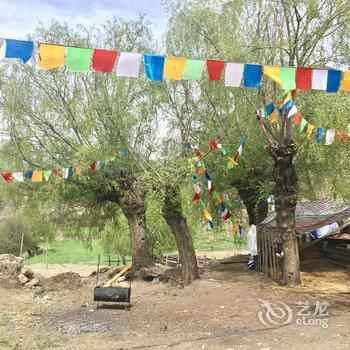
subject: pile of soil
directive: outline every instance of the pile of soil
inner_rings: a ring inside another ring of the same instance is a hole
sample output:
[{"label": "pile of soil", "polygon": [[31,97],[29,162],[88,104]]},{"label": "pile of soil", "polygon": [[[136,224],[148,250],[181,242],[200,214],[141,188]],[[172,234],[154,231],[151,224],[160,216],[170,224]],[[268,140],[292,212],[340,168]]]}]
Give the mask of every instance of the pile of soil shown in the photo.
[{"label": "pile of soil", "polygon": [[70,272],[64,272],[66,273],[61,273],[51,277],[47,278],[41,278],[40,282],[40,286],[42,286],[43,287],[45,291],[71,290],[79,288],[83,286],[83,280],[84,280],[78,273]]},{"label": "pile of soil", "polygon": [[12,254],[0,254],[0,286],[4,288],[16,288],[20,287],[20,282],[17,276],[21,274],[21,270],[23,267],[23,258],[16,257]]}]

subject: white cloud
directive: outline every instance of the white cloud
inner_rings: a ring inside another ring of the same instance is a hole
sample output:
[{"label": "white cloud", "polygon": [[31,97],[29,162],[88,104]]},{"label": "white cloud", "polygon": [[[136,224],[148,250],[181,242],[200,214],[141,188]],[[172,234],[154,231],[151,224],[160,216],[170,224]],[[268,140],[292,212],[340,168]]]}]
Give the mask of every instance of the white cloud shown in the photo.
[{"label": "white cloud", "polygon": [[148,18],[155,24],[157,39],[160,39],[162,33],[164,32],[166,24],[166,17],[161,8],[160,1],[150,0],[139,0],[134,2],[127,0],[108,0],[104,1],[80,0],[75,1],[61,0],[53,0],[49,1],[37,0],[16,0],[10,1],[4,0],[0,0],[0,37],[19,39],[25,38],[26,34],[33,32],[40,21],[48,25],[52,19],[62,22],[66,21],[71,27],[80,24],[90,25],[94,24],[98,25],[113,17],[121,17],[125,19],[136,19],[138,15],[146,13]]}]

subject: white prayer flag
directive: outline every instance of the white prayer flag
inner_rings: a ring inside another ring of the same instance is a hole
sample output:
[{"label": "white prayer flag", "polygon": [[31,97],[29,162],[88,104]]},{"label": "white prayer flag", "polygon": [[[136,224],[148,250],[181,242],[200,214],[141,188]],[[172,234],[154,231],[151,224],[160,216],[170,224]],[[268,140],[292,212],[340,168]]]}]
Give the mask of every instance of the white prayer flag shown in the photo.
[{"label": "white prayer flag", "polygon": [[135,78],[139,77],[139,72],[142,55],[141,53],[123,52],[121,52],[118,61],[116,71],[117,76],[129,77],[133,77]]},{"label": "white prayer flag", "polygon": [[288,113],[288,116],[287,117],[289,118],[296,114],[298,111],[296,106],[294,104],[290,109]]},{"label": "white prayer flag", "polygon": [[241,81],[243,74],[244,68],[244,64],[238,63],[228,63],[226,64],[225,73],[225,86],[238,87],[240,86]]},{"label": "white prayer flag", "polygon": [[20,182],[24,182],[24,177],[23,172],[16,172],[12,173],[12,176],[15,181]]},{"label": "white prayer flag", "polygon": [[63,168],[62,171],[62,178],[64,179],[68,179],[69,175],[69,168]]},{"label": "white prayer flag", "polygon": [[335,131],[333,130],[327,130],[326,133],[325,141],[325,145],[330,145],[334,142],[335,136]]},{"label": "white prayer flag", "polygon": [[321,90],[326,90],[327,88],[327,84],[328,70],[324,70],[314,69],[312,71],[312,89]]}]

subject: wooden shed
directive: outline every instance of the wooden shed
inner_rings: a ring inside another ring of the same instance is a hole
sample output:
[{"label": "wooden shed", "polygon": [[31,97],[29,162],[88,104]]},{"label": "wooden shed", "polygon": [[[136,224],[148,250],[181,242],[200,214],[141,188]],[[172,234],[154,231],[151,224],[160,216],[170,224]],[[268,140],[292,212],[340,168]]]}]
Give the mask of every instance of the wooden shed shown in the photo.
[{"label": "wooden shed", "polygon": [[[346,267],[350,266],[350,205],[343,200],[329,199],[322,200],[302,202],[297,205],[296,212],[296,225],[298,237],[299,252],[300,260],[314,260],[322,258],[328,259],[333,263]],[[276,213],[272,212],[258,227],[257,234],[258,260],[257,265],[260,270],[273,279],[279,281],[282,276],[282,271],[281,266],[283,257],[278,256],[280,244],[276,220]],[[319,229],[328,225],[332,225],[339,228],[334,231],[318,237]]]}]

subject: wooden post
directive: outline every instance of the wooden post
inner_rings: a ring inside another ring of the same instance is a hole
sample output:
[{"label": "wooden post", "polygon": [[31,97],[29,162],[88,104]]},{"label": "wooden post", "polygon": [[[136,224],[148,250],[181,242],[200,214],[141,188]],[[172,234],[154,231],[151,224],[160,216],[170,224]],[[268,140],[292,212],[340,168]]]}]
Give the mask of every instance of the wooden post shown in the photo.
[{"label": "wooden post", "polygon": [[24,231],[23,229],[21,237],[20,252],[20,256],[22,256],[23,252],[24,237]]}]

